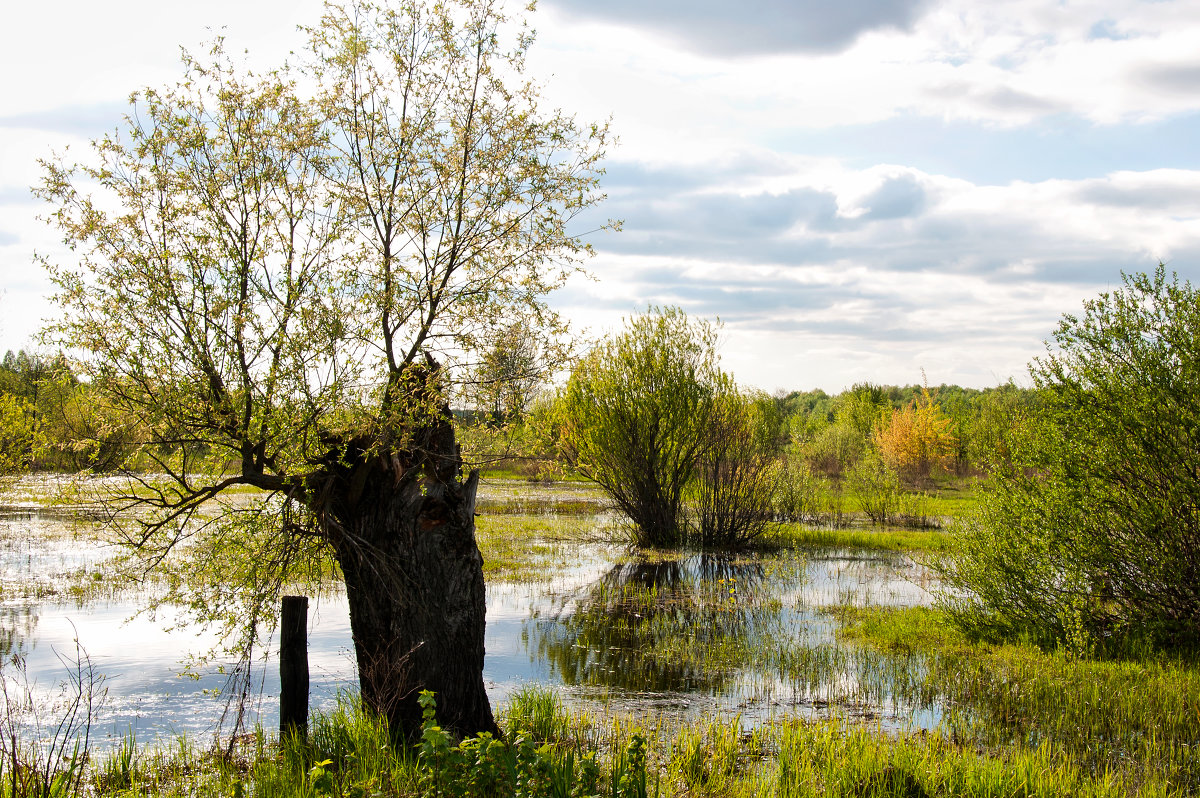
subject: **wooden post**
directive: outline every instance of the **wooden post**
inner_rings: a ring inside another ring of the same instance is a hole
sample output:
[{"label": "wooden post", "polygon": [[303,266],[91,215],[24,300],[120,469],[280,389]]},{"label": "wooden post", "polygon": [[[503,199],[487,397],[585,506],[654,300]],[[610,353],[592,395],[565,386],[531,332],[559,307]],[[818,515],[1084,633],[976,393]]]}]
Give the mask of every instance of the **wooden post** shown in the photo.
[{"label": "wooden post", "polygon": [[308,596],[283,596],[282,603],[280,634],[280,738],[290,734],[306,738],[309,697],[309,675],[307,649],[307,620]]}]

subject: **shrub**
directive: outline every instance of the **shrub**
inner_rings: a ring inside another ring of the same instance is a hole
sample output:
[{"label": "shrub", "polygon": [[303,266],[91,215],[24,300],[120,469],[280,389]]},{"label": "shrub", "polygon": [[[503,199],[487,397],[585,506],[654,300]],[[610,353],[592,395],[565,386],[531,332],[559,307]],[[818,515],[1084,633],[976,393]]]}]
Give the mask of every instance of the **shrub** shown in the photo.
[{"label": "shrub", "polygon": [[770,402],[763,397],[753,398],[728,389],[715,402],[702,449],[698,459],[693,505],[694,541],[702,546],[732,546],[743,545],[762,535],[773,519],[773,499],[779,480],[778,454],[780,425]]},{"label": "shrub", "polygon": [[1113,648],[1134,638],[1190,648],[1200,644],[1200,295],[1190,284],[1167,278],[1161,265],[1154,275],[1125,276],[1123,287],[1086,302],[1082,317],[1064,316],[1045,355],[1029,368],[1040,395],[1036,419],[1014,434],[1012,462],[999,467],[981,513],[966,525],[957,555],[940,566],[956,598],[946,600],[963,623],[1011,634],[1027,633],[1047,645],[1069,644],[1072,649]]},{"label": "shrub", "polygon": [[814,472],[809,465],[793,454],[781,459],[779,480],[774,496],[775,515],[780,521],[813,524],[821,523],[824,518],[827,505],[825,497],[832,489],[826,480]]},{"label": "shrub", "polygon": [[902,503],[902,492],[898,476],[895,471],[876,455],[872,454],[861,461],[850,474],[848,480],[850,490],[858,501],[861,511],[876,525],[885,525],[895,522],[901,511]]},{"label": "shrub", "polygon": [[717,395],[731,383],[716,365],[716,327],[704,321],[692,322],[679,308],[666,308],[633,318],[622,334],[606,339],[575,367],[561,398],[562,445],[580,470],[604,488],[620,511],[632,521],[640,545],[669,546],[684,542],[687,533],[684,505],[685,491],[696,474],[696,464],[704,449]]}]

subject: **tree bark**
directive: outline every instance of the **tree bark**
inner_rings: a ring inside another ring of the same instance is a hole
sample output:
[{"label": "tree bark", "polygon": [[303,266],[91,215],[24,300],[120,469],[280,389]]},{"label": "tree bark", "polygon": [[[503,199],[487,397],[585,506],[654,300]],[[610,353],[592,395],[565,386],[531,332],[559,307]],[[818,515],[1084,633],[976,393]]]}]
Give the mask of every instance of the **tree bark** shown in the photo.
[{"label": "tree bark", "polygon": [[478,471],[461,478],[461,461],[446,407],[443,416],[423,431],[421,444],[401,452],[381,453],[379,444],[345,449],[333,504],[341,529],[332,539],[346,586],[363,703],[387,718],[394,737],[418,738],[423,717],[417,700],[422,689],[435,692],[439,724],[461,736],[482,732],[499,733],[483,683],[485,613],[486,609],[482,556],[476,544],[474,518]]}]

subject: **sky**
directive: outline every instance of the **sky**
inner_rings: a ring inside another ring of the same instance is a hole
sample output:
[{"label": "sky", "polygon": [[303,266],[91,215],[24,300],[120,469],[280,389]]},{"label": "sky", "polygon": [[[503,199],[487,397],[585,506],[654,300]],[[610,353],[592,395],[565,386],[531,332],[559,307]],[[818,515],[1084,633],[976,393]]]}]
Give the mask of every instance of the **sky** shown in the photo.
[{"label": "sky", "polygon": [[[1002,4],[969,0],[655,0],[542,0],[529,20],[538,33],[528,70],[543,85],[544,102],[585,120],[609,120],[620,142],[610,151],[602,184],[609,197],[592,219],[621,218],[623,230],[593,235],[592,280],[574,280],[551,301],[588,336],[606,334],[651,305],[672,305],[723,323],[722,364],[743,383],[769,391],[821,388],[834,393],[860,381],[907,384],[921,381],[985,387],[1013,379],[1027,385],[1027,362],[1042,352],[1062,314],[1078,312],[1084,300],[1121,284],[1121,272],[1150,271],[1161,261],[1184,278],[1200,283],[1200,5],[1192,0],[1011,0]],[[32,254],[67,257],[28,187],[40,178],[39,158],[76,153],[119,122],[132,90],[174,82],[180,74],[179,47],[199,50],[215,29],[265,63],[276,63],[305,41],[295,26],[317,21],[318,0],[218,0],[197,4],[123,0],[48,0],[9,8],[0,42],[0,129],[0,351],[29,345],[42,319],[54,313],[49,284]]]}]

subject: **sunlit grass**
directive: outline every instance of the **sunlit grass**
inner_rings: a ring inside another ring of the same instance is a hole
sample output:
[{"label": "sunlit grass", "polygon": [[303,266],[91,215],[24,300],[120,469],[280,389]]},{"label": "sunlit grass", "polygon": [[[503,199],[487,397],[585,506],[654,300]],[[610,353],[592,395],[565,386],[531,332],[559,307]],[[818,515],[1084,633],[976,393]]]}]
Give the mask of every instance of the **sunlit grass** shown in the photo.
[{"label": "sunlit grass", "polygon": [[485,578],[490,581],[535,582],[549,579],[579,562],[578,547],[585,544],[602,544],[609,536],[604,519],[593,516],[570,516],[505,514],[501,515],[481,515],[476,520],[476,539],[483,557]]},{"label": "sunlit grass", "polygon": [[951,550],[955,544],[955,535],[951,531],[939,529],[867,528],[855,527],[844,528],[814,527],[797,524],[785,524],[778,527],[762,539],[762,544],[767,547],[863,549],[874,549],[901,552],[938,552]]},{"label": "sunlit grass", "polygon": [[1045,743],[1089,773],[1119,772],[1130,778],[1200,788],[1200,666],[1189,660],[1100,661],[1072,656],[1065,652],[1047,652],[1028,644],[994,644],[972,641],[954,627],[940,610],[928,608],[846,608],[841,610],[843,641],[864,644],[906,664],[914,699],[939,703],[950,708],[944,724],[949,734],[995,750],[1022,750]]}]

